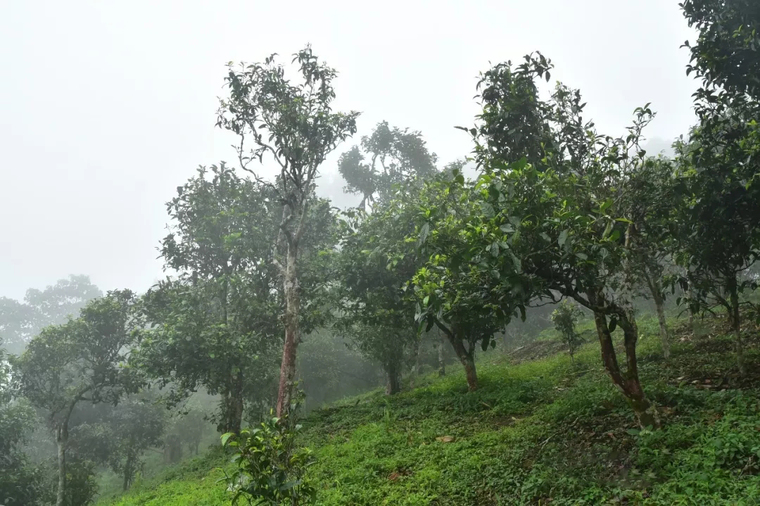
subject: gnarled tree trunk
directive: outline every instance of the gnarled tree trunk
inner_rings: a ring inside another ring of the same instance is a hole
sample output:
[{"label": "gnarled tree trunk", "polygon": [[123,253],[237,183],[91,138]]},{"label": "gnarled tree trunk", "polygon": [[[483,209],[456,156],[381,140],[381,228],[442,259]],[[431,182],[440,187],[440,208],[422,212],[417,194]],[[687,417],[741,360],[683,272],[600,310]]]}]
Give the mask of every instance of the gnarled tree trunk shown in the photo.
[{"label": "gnarled tree trunk", "polygon": [[638,332],[635,321],[631,315],[621,311],[615,315],[624,333],[624,346],[626,357],[626,369],[624,373],[619,367],[606,315],[596,310],[594,315],[598,336],[600,342],[602,358],[606,371],[616,386],[620,389],[632,408],[641,427],[660,428],[659,417],[655,405],[648,400],[641,386],[638,374],[636,351]]},{"label": "gnarled tree trunk", "polygon": [[476,368],[474,360],[474,349],[468,350],[464,345],[463,341],[455,329],[451,330],[436,322],[438,326],[444,333],[448,339],[461,363],[465,369],[466,377],[469,391],[475,391],[478,387],[478,382]]}]

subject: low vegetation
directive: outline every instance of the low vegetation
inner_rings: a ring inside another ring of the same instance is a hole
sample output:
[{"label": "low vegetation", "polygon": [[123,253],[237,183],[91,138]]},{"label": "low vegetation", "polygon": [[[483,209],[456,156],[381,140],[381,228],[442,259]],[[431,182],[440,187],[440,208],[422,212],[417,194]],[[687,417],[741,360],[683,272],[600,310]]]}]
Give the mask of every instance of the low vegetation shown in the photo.
[{"label": "low vegetation", "polygon": [[[726,344],[731,342],[730,329],[722,318],[705,321],[700,337],[694,337],[684,320],[670,320],[675,335],[669,365],[664,362],[656,317],[641,319],[642,340],[640,354],[642,378],[650,385],[647,392],[661,407],[663,429],[656,431],[640,430],[631,410],[609,381],[599,361],[599,345],[586,343],[577,353],[574,364],[563,351],[536,360],[518,361],[527,350],[510,353],[491,352],[479,360],[481,388],[467,394],[462,371],[440,378],[434,373],[425,376],[417,388],[388,398],[379,390],[337,402],[306,416],[300,442],[313,449],[316,462],[306,475],[317,490],[317,505],[393,505],[630,504],[753,504],[760,500],[760,444],[756,438],[760,425],[757,378],[740,378]],[[229,499],[217,482],[229,464],[217,449],[207,456],[138,486],[122,498],[100,504],[119,505],[227,504]],[[760,335],[754,326],[748,336],[747,362],[754,371],[760,363]],[[547,351],[547,340],[557,338],[553,332],[545,332],[532,348]],[[589,323],[578,327],[585,334],[592,332]]]}]

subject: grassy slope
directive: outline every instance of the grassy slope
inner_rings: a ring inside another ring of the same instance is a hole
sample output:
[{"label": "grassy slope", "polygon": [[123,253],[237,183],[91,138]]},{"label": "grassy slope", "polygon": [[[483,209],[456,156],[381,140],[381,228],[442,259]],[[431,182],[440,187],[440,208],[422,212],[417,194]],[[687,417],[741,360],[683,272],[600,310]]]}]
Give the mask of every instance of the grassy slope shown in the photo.
[{"label": "grassy slope", "polygon": [[[760,360],[754,331],[747,356],[751,377],[741,381],[735,376],[729,338],[721,334],[721,322],[715,322],[707,336],[696,340],[682,332],[677,336],[670,367],[663,367],[653,320],[641,321],[640,367],[645,387],[661,408],[664,430],[639,433],[630,410],[601,369],[597,346],[591,343],[580,352],[573,366],[564,354],[514,365],[506,355],[488,354],[479,363],[481,390],[467,394],[462,372],[455,366],[446,378],[426,377],[419,388],[388,399],[375,391],[312,413],[305,422],[304,443],[314,449],[319,462],[309,472],[319,488],[319,505],[399,505],[602,504],[760,504],[760,408],[756,386],[760,386]],[[215,483],[225,462],[209,454],[149,483],[138,484],[130,493],[110,505],[205,505],[228,504],[222,485]]]}]

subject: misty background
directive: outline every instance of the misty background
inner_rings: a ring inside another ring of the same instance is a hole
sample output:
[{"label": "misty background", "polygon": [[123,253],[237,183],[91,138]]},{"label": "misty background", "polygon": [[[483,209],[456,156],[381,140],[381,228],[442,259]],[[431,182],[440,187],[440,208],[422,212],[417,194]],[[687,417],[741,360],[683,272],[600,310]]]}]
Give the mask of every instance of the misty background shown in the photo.
[{"label": "misty background", "polygon": [[431,151],[437,153],[441,165],[470,153],[471,139],[453,126],[471,124],[477,104],[461,98],[474,95],[478,72],[493,62],[518,59],[537,48],[560,68],[551,77],[583,91],[587,118],[594,118],[601,132],[618,133],[629,123],[634,109],[650,101],[658,117],[648,130],[650,152],[664,149],[693,123],[691,93],[697,84],[684,73],[689,54],[678,46],[693,35],[684,22],[676,0],[604,1],[600,0],[474,1],[392,1],[371,4],[343,1],[306,2],[224,1],[67,1],[4,0],[0,6],[0,200],[0,295],[20,299],[28,287],[44,287],[71,273],[85,273],[103,290],[121,287],[142,291],[163,275],[156,248],[168,221],[164,205],[199,166],[235,160],[230,137],[214,126],[227,61],[258,62],[276,50],[288,55],[310,42],[327,63],[339,70],[337,109],[362,111],[357,135],[336,150],[322,169],[318,192],[340,206],[353,205],[359,199],[342,193],[343,183],[336,169],[337,157],[384,119],[392,125],[421,131]]}]

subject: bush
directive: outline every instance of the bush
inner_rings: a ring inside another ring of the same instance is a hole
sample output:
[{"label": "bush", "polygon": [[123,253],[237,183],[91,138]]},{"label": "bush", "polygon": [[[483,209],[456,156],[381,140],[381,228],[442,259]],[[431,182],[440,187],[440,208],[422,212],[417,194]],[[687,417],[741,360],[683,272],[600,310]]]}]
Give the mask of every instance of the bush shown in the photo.
[{"label": "bush", "polygon": [[258,428],[242,430],[240,435],[229,433],[222,436],[222,445],[235,450],[232,460],[237,466],[231,473],[225,472],[225,478],[219,480],[227,483],[228,489],[233,495],[232,503],[237,505],[241,498],[245,498],[250,505],[300,505],[313,504],[317,490],[304,479],[306,468],[315,461],[309,448],[296,448],[295,437],[301,427],[290,423],[287,415],[282,418],[273,417],[263,422]]}]

